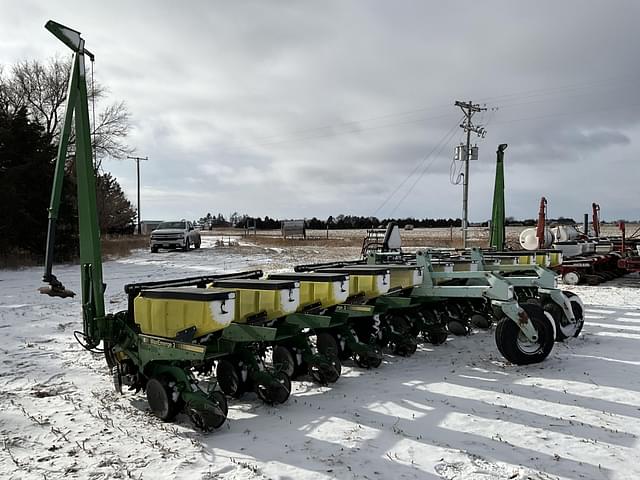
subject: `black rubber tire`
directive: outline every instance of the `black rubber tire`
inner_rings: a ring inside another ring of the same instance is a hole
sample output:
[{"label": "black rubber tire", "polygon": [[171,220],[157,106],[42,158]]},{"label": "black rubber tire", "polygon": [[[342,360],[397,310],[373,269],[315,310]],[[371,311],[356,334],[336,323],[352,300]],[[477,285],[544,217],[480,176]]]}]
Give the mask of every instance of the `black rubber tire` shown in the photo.
[{"label": "black rubber tire", "polygon": [[568,337],[563,331],[561,322],[564,316],[564,313],[562,308],[552,301],[547,301],[549,302],[543,304],[542,308],[551,315],[554,321],[556,329],[556,336],[555,341],[561,342]]},{"label": "black rubber tire", "polygon": [[216,369],[216,377],[221,390],[227,395],[235,398],[239,398],[245,393],[246,389],[245,385],[242,379],[242,373],[238,364],[227,358],[219,359]]},{"label": "black rubber tire", "polygon": [[183,248],[183,251],[189,251],[190,247],[190,240],[188,238],[185,240],[185,244]]},{"label": "black rubber tire", "polygon": [[279,404],[286,402],[290,395],[291,391],[291,378],[283,372],[273,372],[273,378],[274,384],[264,386],[260,385],[256,385],[256,393],[261,400],[270,405]]},{"label": "black rubber tire", "polygon": [[333,383],[338,380],[341,374],[341,362],[339,356],[339,348],[337,340],[332,334],[325,332],[321,332],[316,335],[316,347],[319,353],[326,357],[330,362],[336,371],[337,377],[333,378],[333,375],[326,379],[327,383]]},{"label": "black rubber tire", "polygon": [[485,330],[490,328],[491,324],[491,320],[486,315],[475,312],[472,316],[471,314],[470,320],[471,324],[478,328]]},{"label": "black rubber tire", "polygon": [[538,332],[538,341],[534,343],[528,342],[515,322],[508,317],[501,320],[496,327],[495,338],[496,344],[499,350],[506,360],[517,365],[526,365],[540,362],[547,358],[553,347],[555,340],[554,327],[550,320],[545,314],[544,310],[540,306],[530,303],[525,303],[520,305],[525,311]]},{"label": "black rubber tire", "polygon": [[295,355],[290,348],[282,345],[273,346],[272,359],[273,366],[276,371],[280,371],[287,375],[290,378],[296,377],[297,369]]},{"label": "black rubber tire", "polygon": [[424,332],[424,336],[425,340],[434,345],[440,345],[446,342],[448,335],[448,331],[444,330],[432,330]]},{"label": "black rubber tire", "polygon": [[224,415],[217,415],[208,411],[202,411],[194,409],[188,409],[187,413],[197,429],[208,432],[221,427],[226,422],[228,411],[228,406],[225,394],[219,391],[215,391],[211,394],[217,402]]},{"label": "black rubber tire", "polygon": [[330,333],[325,332],[321,332],[316,334],[316,347],[319,353],[331,359],[335,358],[339,358],[339,347],[338,342],[334,335]]},{"label": "black rubber tire", "polygon": [[373,368],[378,368],[381,364],[383,359],[382,355],[382,351],[378,348],[374,346],[374,351],[370,353],[357,354],[355,357],[355,362],[359,367],[368,369]]},{"label": "black rubber tire", "polygon": [[584,326],[584,314],[583,309],[580,304],[576,301],[572,301],[572,297],[577,299],[578,296],[574,293],[569,291],[563,291],[563,294],[570,300],[574,316],[578,319],[578,324],[576,329],[573,335],[574,338],[579,336]]},{"label": "black rubber tire", "polygon": [[469,330],[465,324],[460,321],[456,319],[452,319],[448,321],[447,326],[448,331],[454,335],[459,336],[465,336],[469,334]]},{"label": "black rubber tire", "polygon": [[150,253],[158,253],[159,250],[158,247],[151,247],[150,251],[152,252]]},{"label": "black rubber tire", "polygon": [[403,341],[397,342],[394,346],[393,352],[397,355],[405,357],[410,357],[416,352],[417,348],[417,341],[415,337],[411,336],[407,336]]},{"label": "black rubber tire", "polygon": [[105,359],[106,363],[110,370],[114,368],[118,362],[117,358],[113,350],[113,344],[107,341],[103,341],[103,347]]},{"label": "black rubber tire", "polygon": [[145,388],[148,402],[152,412],[157,417],[163,421],[171,421],[179,412],[182,408],[181,403],[174,401],[172,393],[165,378],[159,378],[153,377],[148,380]]}]

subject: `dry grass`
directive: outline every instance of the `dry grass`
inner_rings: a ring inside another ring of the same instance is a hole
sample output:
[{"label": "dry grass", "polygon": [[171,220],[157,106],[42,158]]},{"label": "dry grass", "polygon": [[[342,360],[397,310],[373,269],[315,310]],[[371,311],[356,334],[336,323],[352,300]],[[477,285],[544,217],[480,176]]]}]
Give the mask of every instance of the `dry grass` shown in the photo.
[{"label": "dry grass", "polygon": [[[118,236],[110,236],[108,235],[101,238],[101,246],[103,259],[125,257],[130,255],[132,250],[143,248],[147,248],[149,244],[149,236],[126,235]],[[0,255],[0,269],[17,269],[25,267],[44,265],[44,251],[41,255],[25,251],[19,250],[4,255]],[[72,263],[78,260],[78,256],[67,261]],[[68,263],[56,260],[55,263]]]},{"label": "dry grass", "polygon": [[105,236],[101,238],[101,245],[103,257],[108,258],[116,258],[129,256],[132,250],[147,248],[149,247],[149,237],[146,235],[123,235],[121,236]]}]

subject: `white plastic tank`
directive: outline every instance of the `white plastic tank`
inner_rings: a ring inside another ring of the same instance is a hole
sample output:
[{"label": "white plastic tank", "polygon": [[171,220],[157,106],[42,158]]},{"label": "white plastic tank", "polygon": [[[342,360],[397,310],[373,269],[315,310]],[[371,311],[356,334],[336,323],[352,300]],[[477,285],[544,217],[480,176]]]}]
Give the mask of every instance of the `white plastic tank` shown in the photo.
[{"label": "white plastic tank", "polygon": [[[534,250],[538,249],[537,228],[527,228],[520,233],[519,240],[520,244],[524,249],[529,250]],[[553,241],[553,236],[551,231],[547,228],[545,228],[544,236],[544,240],[542,248],[549,248]]]},{"label": "white plastic tank", "polygon": [[551,229],[554,238],[554,242],[563,242],[572,241],[578,239],[581,235],[576,229],[573,225],[559,225]]}]

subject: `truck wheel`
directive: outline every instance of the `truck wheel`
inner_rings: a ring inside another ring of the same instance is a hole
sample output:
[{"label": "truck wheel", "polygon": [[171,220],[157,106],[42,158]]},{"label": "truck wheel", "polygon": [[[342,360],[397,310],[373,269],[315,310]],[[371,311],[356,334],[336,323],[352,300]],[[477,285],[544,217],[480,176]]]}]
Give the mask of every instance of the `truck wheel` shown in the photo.
[{"label": "truck wheel", "polygon": [[159,251],[158,247],[154,246],[150,248],[152,254],[153,253],[158,253],[158,249]]},{"label": "truck wheel", "polygon": [[552,322],[539,305],[524,303],[521,306],[538,332],[538,340],[535,342],[530,341],[522,332],[518,326],[512,319],[505,317],[498,323],[495,334],[495,340],[499,350],[506,360],[517,365],[526,365],[540,362],[547,358],[553,347],[555,340],[554,326]]},{"label": "truck wheel", "polygon": [[183,251],[188,251],[190,248],[190,242],[188,238],[185,241],[184,248],[183,246]]}]

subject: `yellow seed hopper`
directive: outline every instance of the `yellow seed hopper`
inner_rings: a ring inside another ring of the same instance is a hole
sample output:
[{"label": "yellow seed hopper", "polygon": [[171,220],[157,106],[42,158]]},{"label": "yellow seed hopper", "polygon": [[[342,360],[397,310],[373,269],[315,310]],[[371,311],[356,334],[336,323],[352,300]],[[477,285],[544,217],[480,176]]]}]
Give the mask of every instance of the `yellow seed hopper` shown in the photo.
[{"label": "yellow seed hopper", "polygon": [[266,321],[273,320],[297,311],[300,304],[300,286],[298,282],[285,280],[236,279],[235,279],[213,281],[208,287],[215,287],[235,290],[237,295],[235,304],[236,312],[235,321],[244,323],[258,317]]},{"label": "yellow seed hopper", "polygon": [[286,280],[299,282],[300,286],[300,303],[299,310],[312,305],[319,305],[326,308],[340,304],[346,301],[349,295],[350,278],[348,274],[342,273],[286,273],[270,274],[268,278],[274,280]]},{"label": "yellow seed hopper", "polygon": [[235,312],[236,294],[234,290],[217,288],[213,289],[205,289],[192,287],[182,288],[162,288],[142,290],[134,301],[134,315],[135,321],[140,327],[142,333],[169,338],[175,338],[178,333],[192,327],[197,328],[193,337],[199,337],[222,329],[229,325],[235,318]]}]

